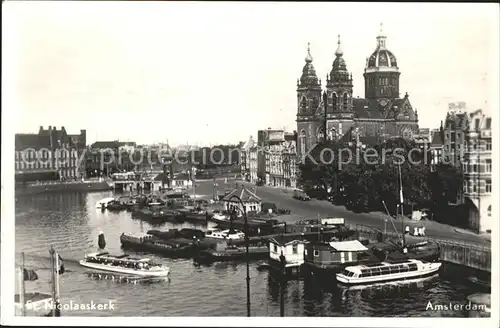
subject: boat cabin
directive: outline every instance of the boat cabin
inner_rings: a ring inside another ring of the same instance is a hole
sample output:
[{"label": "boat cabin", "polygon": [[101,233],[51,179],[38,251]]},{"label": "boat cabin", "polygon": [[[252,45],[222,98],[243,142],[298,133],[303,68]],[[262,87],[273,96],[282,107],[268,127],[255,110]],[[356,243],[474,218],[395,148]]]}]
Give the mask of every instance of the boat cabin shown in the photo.
[{"label": "boat cabin", "polygon": [[152,240],[153,237],[154,236],[146,233],[122,233],[122,234],[121,238],[124,240],[128,240],[141,243]]},{"label": "boat cabin", "polygon": [[160,266],[147,258],[139,259],[141,258],[131,258],[128,254],[116,255],[111,255],[106,252],[99,253],[89,254],[85,256],[85,261],[91,263],[102,264],[137,269],[148,269],[155,266]]},{"label": "boat cabin", "polygon": [[115,198],[111,197],[107,197],[109,198],[105,198],[97,202],[96,207],[97,208],[107,208],[107,206],[115,201]]},{"label": "boat cabin", "polygon": [[211,229],[206,232],[205,237],[211,238],[224,239],[244,239],[245,235],[244,233],[238,230],[234,230],[230,232],[230,230],[213,230]]},{"label": "boat cabin", "polygon": [[280,257],[283,253],[286,262],[285,267],[292,267],[301,266],[304,262],[304,255],[305,245],[307,241],[295,239],[298,237],[289,238],[291,237],[282,236],[284,237],[273,238],[269,240],[269,254],[270,260],[280,263],[281,261]]},{"label": "boat cabin", "polygon": [[414,271],[418,271],[418,264],[411,261],[403,261],[399,262],[388,263],[384,262],[371,265],[364,265],[349,267],[345,268],[342,272],[343,275],[347,277],[361,278],[368,277],[386,275],[400,273],[405,273]]},{"label": "boat cabin", "polygon": [[305,244],[304,257],[305,262],[320,267],[326,268],[332,265],[355,263],[364,259],[369,258],[369,254],[367,254],[368,248],[359,241],[357,240],[348,240],[346,241],[318,242],[310,243]]}]

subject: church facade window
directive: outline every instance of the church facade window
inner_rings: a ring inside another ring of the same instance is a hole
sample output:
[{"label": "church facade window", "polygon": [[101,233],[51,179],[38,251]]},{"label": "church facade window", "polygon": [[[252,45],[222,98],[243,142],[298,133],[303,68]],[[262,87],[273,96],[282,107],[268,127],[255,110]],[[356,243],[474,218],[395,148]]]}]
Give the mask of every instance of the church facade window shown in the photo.
[{"label": "church facade window", "polygon": [[313,109],[317,109],[319,105],[319,101],[317,97],[314,97],[313,100]]},{"label": "church facade window", "polygon": [[307,102],[306,97],[302,97],[301,103],[300,107],[302,112],[305,112],[307,107]]},{"label": "church facade window", "polygon": [[337,94],[334,92],[332,92],[331,97],[332,97],[332,101],[331,103],[332,105],[331,112],[336,112],[337,110]]},{"label": "church facade window", "polygon": [[302,130],[299,137],[299,143],[300,151],[303,155],[305,153],[306,149],[306,134],[304,130]]},{"label": "church facade window", "polygon": [[346,110],[348,109],[348,97],[347,93],[344,93],[343,96],[343,109]]}]

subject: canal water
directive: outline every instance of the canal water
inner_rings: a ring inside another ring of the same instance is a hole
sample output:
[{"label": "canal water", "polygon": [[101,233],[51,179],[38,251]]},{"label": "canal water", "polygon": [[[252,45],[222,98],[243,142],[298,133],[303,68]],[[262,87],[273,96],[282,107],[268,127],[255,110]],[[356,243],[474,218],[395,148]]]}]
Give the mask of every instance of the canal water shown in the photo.
[{"label": "canal water", "polygon": [[[244,263],[216,263],[209,266],[198,266],[191,260],[174,260],[148,255],[155,260],[170,267],[172,276],[169,281],[132,284],[90,277],[78,263],[86,252],[97,250],[97,237],[100,231],[105,233],[108,252],[121,253],[119,237],[122,232],[145,232],[150,229],[163,229],[174,228],[170,223],[158,228],[132,218],[129,212],[112,213],[95,209],[96,202],[102,198],[112,196],[112,192],[89,193],[65,192],[19,197],[16,203],[15,241],[16,267],[21,263],[21,252],[25,252],[25,264],[27,268],[33,268],[39,276],[38,280],[26,283],[26,291],[50,292],[49,247],[53,246],[62,257],[66,272],[60,276],[61,303],[106,303],[110,300],[115,301],[115,311],[93,311],[63,312],[63,316],[246,316],[246,272]],[[479,291],[463,277],[459,278],[460,268],[446,268],[440,276],[414,282],[385,285],[355,290],[337,287],[334,283],[321,285],[314,281],[290,281],[285,289],[285,316],[465,316],[465,312],[442,309],[432,311],[428,304],[463,304],[466,296]],[[251,316],[280,316],[280,289],[267,272],[257,271],[258,263],[252,263],[250,267],[251,287]],[[184,224],[175,228],[190,227],[205,229],[207,227]]]}]

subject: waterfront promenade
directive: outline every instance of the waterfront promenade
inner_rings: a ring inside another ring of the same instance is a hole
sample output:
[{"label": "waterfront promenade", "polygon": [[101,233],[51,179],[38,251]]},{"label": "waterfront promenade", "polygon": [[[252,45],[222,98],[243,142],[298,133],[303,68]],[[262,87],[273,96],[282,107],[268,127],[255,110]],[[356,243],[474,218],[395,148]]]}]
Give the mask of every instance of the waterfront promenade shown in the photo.
[{"label": "waterfront promenade", "polygon": [[[355,213],[347,210],[342,206],[337,206],[327,201],[313,199],[309,201],[302,201],[294,199],[292,190],[287,190],[266,186],[259,186],[239,180],[228,180],[226,184],[224,179],[216,179],[218,194],[231,189],[237,184],[243,184],[252,191],[255,187],[256,194],[265,202],[275,203],[278,208],[286,208],[291,210],[291,215],[280,216],[280,220],[291,223],[299,220],[329,217],[343,217],[349,225],[361,225],[377,229],[381,231],[394,232],[394,228],[390,220],[392,220],[398,232],[401,232],[402,222],[400,219],[391,219],[384,213]],[[453,241],[459,243],[471,244],[483,246],[491,246],[489,235],[480,235],[458,229],[455,227],[428,220],[418,222],[426,227],[426,237]],[[209,196],[213,194],[213,181],[196,181],[196,194]],[[407,220],[404,225],[416,222]],[[188,192],[192,193],[192,188]]]}]

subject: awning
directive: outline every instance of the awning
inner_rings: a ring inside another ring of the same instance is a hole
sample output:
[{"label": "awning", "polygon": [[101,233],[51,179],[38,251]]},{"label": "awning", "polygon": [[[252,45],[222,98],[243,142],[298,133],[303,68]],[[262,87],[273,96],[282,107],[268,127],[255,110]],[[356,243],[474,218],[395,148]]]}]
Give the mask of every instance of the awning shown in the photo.
[{"label": "awning", "polygon": [[356,240],[352,240],[350,241],[330,242],[330,246],[336,250],[339,251],[363,251],[368,250],[360,241]]}]

